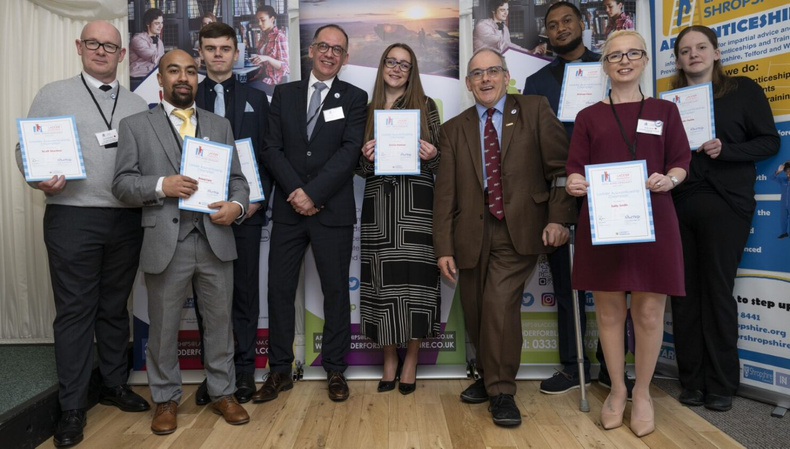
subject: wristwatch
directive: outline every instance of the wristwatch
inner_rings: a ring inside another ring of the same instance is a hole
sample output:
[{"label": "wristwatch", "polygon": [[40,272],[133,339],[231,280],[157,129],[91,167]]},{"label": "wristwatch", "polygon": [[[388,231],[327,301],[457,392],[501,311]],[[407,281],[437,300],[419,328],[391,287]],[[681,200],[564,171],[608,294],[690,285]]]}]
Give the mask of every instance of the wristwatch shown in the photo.
[{"label": "wristwatch", "polygon": [[673,184],[673,187],[677,186],[679,183],[679,181],[677,177],[673,176],[669,176],[669,178]]}]

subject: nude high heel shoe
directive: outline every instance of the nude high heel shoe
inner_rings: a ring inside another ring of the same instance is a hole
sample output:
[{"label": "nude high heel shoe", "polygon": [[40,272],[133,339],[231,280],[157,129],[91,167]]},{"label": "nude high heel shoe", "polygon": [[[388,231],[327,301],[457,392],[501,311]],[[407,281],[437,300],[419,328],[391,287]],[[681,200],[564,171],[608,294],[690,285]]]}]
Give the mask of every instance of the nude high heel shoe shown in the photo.
[{"label": "nude high heel shoe", "polygon": [[610,400],[611,394],[605,401],[602,406],[600,419],[602,427],[607,430],[610,430],[622,426],[623,416],[626,406],[626,401],[622,401],[622,406],[618,412],[615,411],[613,407],[612,400]]},{"label": "nude high heel shoe", "polygon": [[655,430],[655,425],[654,410],[652,400],[651,398],[649,402],[651,415],[651,418],[648,420],[633,419],[633,412],[634,408],[632,405],[632,416],[630,420],[630,427],[633,433],[638,437],[643,437],[651,433]]}]

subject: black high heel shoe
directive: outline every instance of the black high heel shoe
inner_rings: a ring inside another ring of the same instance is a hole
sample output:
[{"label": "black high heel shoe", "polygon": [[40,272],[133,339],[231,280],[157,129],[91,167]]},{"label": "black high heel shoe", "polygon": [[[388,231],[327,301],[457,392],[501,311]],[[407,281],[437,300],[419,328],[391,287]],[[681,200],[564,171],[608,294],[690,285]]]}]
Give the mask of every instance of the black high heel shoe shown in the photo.
[{"label": "black high heel shoe", "polygon": [[399,379],[402,368],[403,362],[398,356],[398,364],[395,375],[394,379],[390,381],[386,381],[382,380],[378,383],[377,392],[386,392],[395,389],[395,384]]},{"label": "black high heel shoe", "polygon": [[[416,366],[415,368],[415,382],[411,383],[409,383],[399,382],[398,389],[399,392],[403,395],[407,395],[413,393],[416,389]],[[402,367],[402,360],[400,360],[401,366],[399,367]]]}]

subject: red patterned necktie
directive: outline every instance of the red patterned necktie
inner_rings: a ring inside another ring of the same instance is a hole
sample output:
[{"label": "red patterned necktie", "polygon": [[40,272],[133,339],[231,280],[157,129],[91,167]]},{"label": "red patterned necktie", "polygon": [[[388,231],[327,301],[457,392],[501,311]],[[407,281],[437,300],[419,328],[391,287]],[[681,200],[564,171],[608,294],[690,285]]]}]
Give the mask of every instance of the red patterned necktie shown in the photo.
[{"label": "red patterned necktie", "polygon": [[501,172],[500,149],[497,132],[492,120],[496,108],[489,108],[487,111],[487,118],[484,129],[484,150],[488,198],[489,211],[496,219],[500,220],[504,219],[503,196],[502,191]]}]

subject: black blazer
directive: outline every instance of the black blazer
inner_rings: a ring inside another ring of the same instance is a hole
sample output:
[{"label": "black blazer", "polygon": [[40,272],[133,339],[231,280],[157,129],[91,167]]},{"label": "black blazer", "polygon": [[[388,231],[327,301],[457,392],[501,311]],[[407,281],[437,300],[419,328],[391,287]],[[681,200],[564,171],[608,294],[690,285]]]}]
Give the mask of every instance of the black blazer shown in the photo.
[{"label": "black blazer", "polygon": [[[271,176],[266,170],[262,161],[263,139],[267,124],[269,109],[269,102],[265,92],[251,87],[234,79],[233,94],[234,121],[231,125],[235,140],[250,138],[257,161],[264,194],[266,199],[261,203],[261,208],[251,217],[243,221],[242,224],[253,225],[265,225],[266,220],[265,216],[271,194],[273,182]],[[213,102],[208,101],[209,96],[205,78],[198,86],[197,94],[195,100],[197,107],[213,111]],[[253,110],[244,112],[248,103]]]},{"label": "black blazer", "polygon": [[[276,183],[273,208],[273,221],[283,223],[296,224],[307,218],[297,213],[286,200],[289,194],[301,187],[320,210],[316,215],[322,225],[329,226],[349,226],[356,223],[356,208],[353,190],[353,173],[359,158],[366,121],[367,92],[336,78],[325,99],[311,138],[306,135],[308,79],[275,86],[264,143],[263,161]],[[324,112],[341,107],[343,118],[325,122]]]}]

